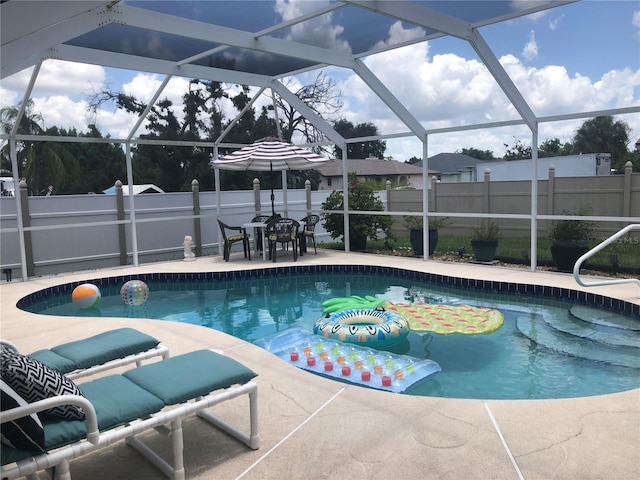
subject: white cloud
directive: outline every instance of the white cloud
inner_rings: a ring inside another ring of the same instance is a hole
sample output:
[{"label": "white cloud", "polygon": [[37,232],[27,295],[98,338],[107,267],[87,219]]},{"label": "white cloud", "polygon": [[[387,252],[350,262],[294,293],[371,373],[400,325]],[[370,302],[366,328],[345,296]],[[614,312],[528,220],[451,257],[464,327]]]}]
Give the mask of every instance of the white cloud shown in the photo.
[{"label": "white cloud", "polygon": [[528,40],[523,49],[522,54],[525,60],[530,61],[535,60],[538,56],[538,46],[535,37],[535,33],[532,29],[529,34]]},{"label": "white cloud", "polygon": [[[425,44],[417,44],[366,58],[367,65],[420,122],[427,129],[518,119],[518,115],[486,68],[477,60],[463,58],[454,54],[436,55],[430,60],[427,55],[429,47]],[[626,69],[608,72],[595,82],[579,74],[570,77],[565,67],[553,65],[538,68],[525,66],[515,55],[505,55],[499,60],[536,114],[543,116],[620,107],[640,104],[637,92],[640,85],[640,70]],[[359,78],[352,74],[339,86],[347,95],[342,115],[354,123],[373,122],[383,134],[409,131]],[[483,150],[492,150],[497,157],[505,153],[504,144],[513,144],[514,137],[530,144],[531,133],[526,126],[433,135],[429,137],[429,155],[471,147]],[[570,141],[575,131],[586,119],[540,125],[539,142],[557,137],[562,142]],[[422,145],[412,138],[387,140],[387,155],[403,161],[413,156],[422,157]],[[640,120],[637,115],[624,118],[632,128],[632,139],[640,135]],[[416,65],[411,69],[405,69],[405,65]]]},{"label": "white cloud", "polygon": [[548,21],[548,25],[551,30],[555,30],[559,25],[562,20],[563,20],[565,16],[566,15],[562,14]]},{"label": "white cloud", "polygon": [[[365,63],[426,129],[493,122],[519,118],[515,110],[483,64],[478,60],[451,54],[429,56],[429,44],[425,42],[368,57]],[[105,82],[109,81],[111,89],[134,95],[146,103],[164,79],[161,75],[107,70],[97,67],[49,60],[44,62],[34,93],[35,111],[43,114],[45,127],[57,126],[85,131],[88,124],[94,121],[102,132],[116,138],[126,138],[137,120],[136,116],[105,106],[93,118],[88,114],[87,95],[105,88]],[[571,75],[563,65],[552,65],[535,67],[528,65],[514,55],[505,55],[499,59],[513,81],[537,115],[542,116],[636,105],[640,105],[640,69],[624,69],[612,70],[592,79],[578,73]],[[389,109],[355,74],[342,69],[327,69],[345,95],[343,109],[339,115],[355,123],[373,122],[384,135],[408,130]],[[483,150],[492,150],[496,156],[502,156],[505,150],[503,144],[512,144],[514,137],[530,144],[531,134],[526,126],[518,126],[433,135],[429,137],[429,155],[471,147]],[[31,75],[31,69],[1,80],[0,88],[1,106],[14,105],[20,100]],[[413,156],[423,157],[422,144],[414,138],[387,139],[387,155],[403,161]],[[563,142],[569,141],[584,119],[579,120],[540,124],[539,142],[556,137]],[[182,96],[187,90],[188,79],[176,77],[171,79],[160,99],[168,98],[176,105],[175,114],[182,115]],[[640,115],[619,116],[633,128],[630,137],[635,141],[640,135]],[[396,40],[416,33],[395,24],[389,30],[388,37]],[[300,85],[299,81],[309,82],[318,72],[309,72],[294,80],[290,88],[295,91]],[[220,102],[228,118],[233,118],[237,112],[226,102]],[[272,103],[270,97],[264,96],[254,105],[259,112],[260,105]]]},{"label": "white cloud", "polygon": [[636,39],[637,37],[640,41],[640,11],[634,11],[632,17],[632,24],[636,27],[638,27],[638,31],[636,33]]},{"label": "white cloud", "polygon": [[[347,42],[339,38],[344,31],[344,27],[333,22],[333,14],[329,13],[306,21],[301,23],[294,24],[291,28],[287,38],[301,43],[314,45],[347,53],[351,53],[351,47]],[[305,0],[278,0],[275,5],[275,12],[281,15],[283,21],[287,21],[295,19],[300,16],[322,7],[322,2],[309,2]],[[323,3],[329,5],[328,0]]]}]

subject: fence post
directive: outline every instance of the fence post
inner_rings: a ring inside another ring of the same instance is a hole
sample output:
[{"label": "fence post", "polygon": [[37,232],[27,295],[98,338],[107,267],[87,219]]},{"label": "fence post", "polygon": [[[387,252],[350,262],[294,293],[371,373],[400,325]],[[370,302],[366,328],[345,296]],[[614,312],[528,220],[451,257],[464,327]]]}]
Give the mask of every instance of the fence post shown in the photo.
[{"label": "fence post", "polygon": [[305,179],[305,188],[306,204],[307,216],[311,214],[312,212],[311,188],[311,181],[307,179],[306,181]]},{"label": "fence post", "polygon": [[258,178],[254,178],[253,182],[254,200],[254,204],[255,208],[256,216],[261,215],[262,211],[260,197],[260,181]]},{"label": "fence post", "polygon": [[484,172],[484,178],[483,201],[483,209],[484,213],[490,213],[490,178],[491,170],[487,168]]},{"label": "fence post", "polygon": [[21,205],[24,242],[27,277],[35,275],[35,265],[34,261],[32,236],[31,231],[27,230],[31,225],[30,222],[30,216],[28,196],[28,188],[25,180],[21,180],[19,183],[19,192]]},{"label": "fence post", "polygon": [[437,204],[436,202],[437,198],[436,189],[437,181],[437,177],[434,175],[430,177],[430,180],[428,192],[428,200],[429,210],[433,212],[437,212]]},{"label": "fence post", "polygon": [[[127,265],[126,231],[126,228],[124,223],[118,223],[118,238],[120,257],[120,265]],[[120,180],[116,180],[115,185],[116,204],[117,214],[117,220],[121,222],[125,220],[124,202],[123,195],[123,185]]]},{"label": "fence post", "polygon": [[387,211],[391,211],[391,203],[390,199],[391,185],[391,181],[387,180],[385,184],[386,194],[386,199],[387,203],[386,208]]},{"label": "fence post", "polygon": [[200,216],[201,212],[199,197],[199,183],[195,178],[191,184],[192,188],[194,220],[194,232],[195,252],[195,256],[198,257],[202,256],[202,245],[201,224],[201,220]]},{"label": "fence post", "polygon": [[[555,165],[550,165],[548,174],[547,197],[547,215],[554,215],[555,193]],[[548,221],[546,222],[547,234],[551,233],[552,222]]]},{"label": "fence post", "polygon": [[632,163],[633,162],[629,161],[625,163],[624,181],[623,198],[623,206],[622,217],[629,217],[631,210],[631,190],[632,168]]}]

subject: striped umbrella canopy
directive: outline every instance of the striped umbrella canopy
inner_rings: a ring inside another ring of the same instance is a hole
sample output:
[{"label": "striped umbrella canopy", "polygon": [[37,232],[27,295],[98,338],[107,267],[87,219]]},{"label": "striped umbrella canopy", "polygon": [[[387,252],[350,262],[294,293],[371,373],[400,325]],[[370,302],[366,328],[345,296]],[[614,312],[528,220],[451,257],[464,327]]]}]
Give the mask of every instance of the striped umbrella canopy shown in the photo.
[{"label": "striped umbrella canopy", "polygon": [[294,145],[281,139],[272,137],[267,137],[256,141],[252,144],[211,161],[210,165],[215,168],[239,171],[271,171],[271,194],[272,212],[275,216],[273,184],[273,172],[287,170],[304,170],[317,168],[330,160],[329,159],[303,148]]},{"label": "striped umbrella canopy", "polygon": [[210,162],[213,167],[229,170],[244,171],[271,171],[294,170],[305,170],[315,168],[330,160],[309,150],[299,147],[280,139],[272,137],[267,137],[256,141],[252,144]]}]

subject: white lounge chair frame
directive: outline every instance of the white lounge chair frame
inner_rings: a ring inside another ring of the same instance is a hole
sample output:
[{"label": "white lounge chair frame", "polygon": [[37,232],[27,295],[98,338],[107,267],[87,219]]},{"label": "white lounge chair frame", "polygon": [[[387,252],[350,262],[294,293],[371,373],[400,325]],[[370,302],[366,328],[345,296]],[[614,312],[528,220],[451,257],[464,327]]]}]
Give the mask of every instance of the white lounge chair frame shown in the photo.
[{"label": "white lounge chair frame", "polygon": [[[103,432],[98,431],[98,421],[94,407],[89,400],[81,396],[67,395],[54,397],[2,412],[1,417],[2,423],[19,418],[60,405],[76,405],[85,410],[87,430],[86,438],[52,451],[19,461],[15,464],[2,467],[2,479],[10,480],[25,476],[30,480],[39,478],[36,472],[56,467],[56,480],[71,480],[69,461],[124,439],[127,443],[138,451],[168,477],[174,480],[185,480],[185,473],[183,455],[183,443],[182,420],[194,413],[244,443],[251,449],[259,449],[257,393],[257,385],[253,380],[242,385],[230,387],[220,392],[197,398],[192,402],[175,405],[148,418],[134,421],[124,426]],[[249,395],[250,407],[250,434],[244,432],[204,409],[245,394]],[[173,465],[168,463],[135,436],[152,428],[166,434],[171,438],[173,453]]]}]

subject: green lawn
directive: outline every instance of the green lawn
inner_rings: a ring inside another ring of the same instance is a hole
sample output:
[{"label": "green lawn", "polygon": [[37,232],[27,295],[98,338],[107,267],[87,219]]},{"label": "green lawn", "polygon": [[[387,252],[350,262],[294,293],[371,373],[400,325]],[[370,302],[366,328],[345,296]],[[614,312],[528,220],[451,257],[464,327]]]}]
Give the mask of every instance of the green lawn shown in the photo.
[{"label": "green lawn", "polygon": [[[620,242],[609,245],[589,259],[587,263],[591,266],[603,265],[608,267],[612,266],[610,255],[617,255],[619,266],[623,268],[628,268],[637,273],[640,272],[640,243]],[[496,257],[505,259],[509,258],[520,259],[524,264],[525,260],[523,253],[530,256],[530,240],[527,236],[517,238],[501,238],[496,253]],[[458,256],[461,248],[464,247],[464,257],[472,260],[471,237],[467,236],[444,236],[440,235],[435,255],[451,255]],[[383,240],[368,240],[367,245],[367,251],[381,250],[379,251],[389,250],[388,246],[399,252],[409,255],[413,254],[408,236],[387,241]],[[538,264],[543,265],[553,265],[550,249],[550,242],[548,238],[538,238],[537,252]],[[321,245],[326,248],[343,249],[343,244],[339,243],[325,244]],[[598,241],[593,241],[591,247],[597,245]]]}]

